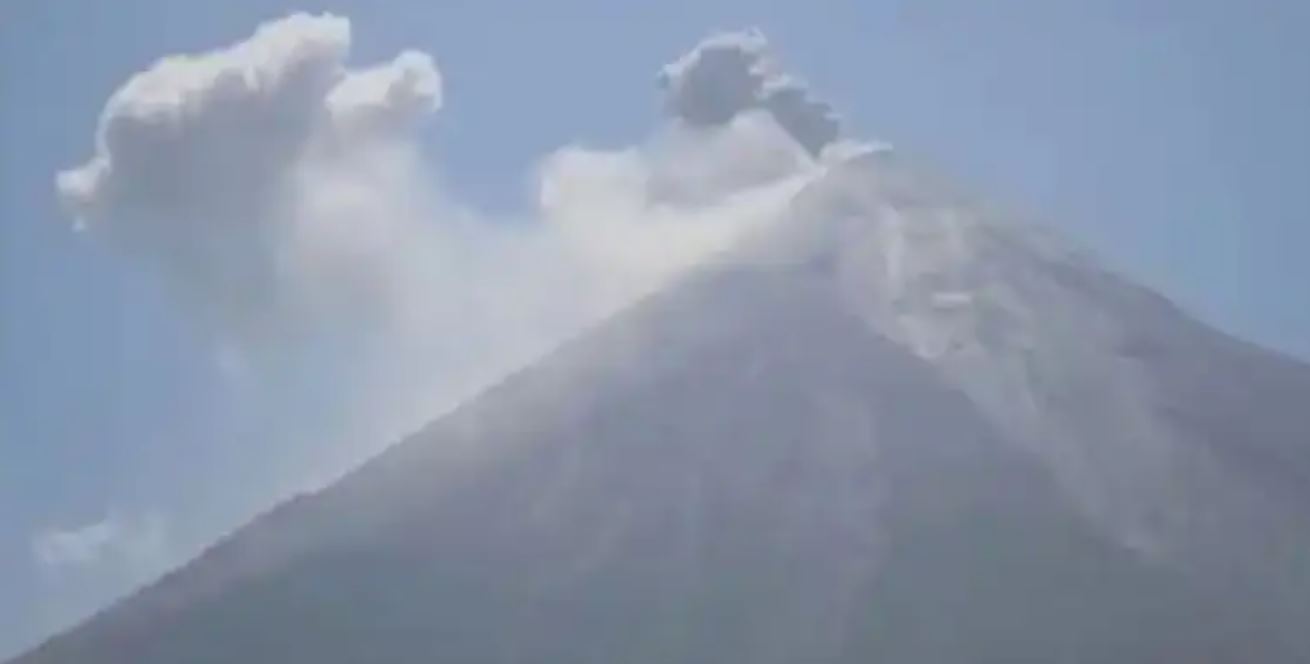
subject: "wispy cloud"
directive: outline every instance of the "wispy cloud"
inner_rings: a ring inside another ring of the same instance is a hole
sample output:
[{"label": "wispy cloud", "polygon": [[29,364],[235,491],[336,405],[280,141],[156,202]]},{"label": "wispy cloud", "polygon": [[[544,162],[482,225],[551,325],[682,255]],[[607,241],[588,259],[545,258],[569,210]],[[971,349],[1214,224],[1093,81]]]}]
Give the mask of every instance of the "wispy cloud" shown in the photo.
[{"label": "wispy cloud", "polygon": [[161,564],[168,559],[168,541],[165,521],[161,516],[152,514],[135,516],[111,513],[99,521],[66,528],[53,527],[41,531],[34,536],[31,543],[31,551],[34,559],[43,570],[56,574],[112,571],[116,574],[157,573]]}]

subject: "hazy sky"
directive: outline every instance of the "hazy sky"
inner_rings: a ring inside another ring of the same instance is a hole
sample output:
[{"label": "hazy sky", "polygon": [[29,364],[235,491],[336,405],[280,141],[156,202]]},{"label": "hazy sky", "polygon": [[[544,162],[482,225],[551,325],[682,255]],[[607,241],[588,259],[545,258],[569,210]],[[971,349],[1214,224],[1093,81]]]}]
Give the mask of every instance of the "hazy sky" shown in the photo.
[{"label": "hazy sky", "polygon": [[[673,154],[688,163],[713,163],[721,154],[661,139],[656,73],[711,32],[758,25],[783,63],[842,115],[848,136],[886,140],[987,197],[1057,226],[1117,269],[1138,278],[1225,331],[1306,358],[1310,356],[1310,265],[1300,255],[1310,241],[1310,84],[1310,6],[1303,2],[1138,1],[706,2],[463,2],[327,3],[12,0],[0,7],[0,589],[0,657],[159,573],[287,491],[384,442],[323,444],[347,431],[381,435],[355,419],[358,393],[341,386],[376,378],[342,356],[363,351],[355,336],[304,339],[280,321],[273,335],[255,305],[191,309],[178,301],[207,291],[210,262],[180,266],[194,281],[182,297],[149,255],[160,247],[124,232],[108,243],[74,231],[55,194],[56,173],[85,163],[94,154],[97,119],[113,91],[165,54],[211,51],[247,39],[258,24],[298,11],[327,11],[351,19],[349,68],[387,62],[407,48],[432,55],[441,80],[439,100],[415,96],[440,112],[406,131],[423,154],[423,173],[457,196],[438,208],[509,228],[540,213],[560,216],[569,235],[578,212],[567,197],[577,172],[613,164],[659,175]],[[558,303],[526,294],[510,310],[483,311],[477,325],[441,318],[460,308],[424,310],[424,351],[447,359],[508,346],[530,355],[534,346],[503,331]],[[513,275],[570,279],[534,264],[549,251],[500,244],[470,264],[421,276],[461,281],[439,286],[443,298],[477,299],[524,288]],[[443,404],[489,369],[471,358],[466,366],[449,361],[439,385],[388,369],[380,383],[393,390],[412,378]],[[563,202],[543,213],[535,181],[545,172],[559,176]],[[315,322],[341,315],[336,291],[312,302]],[[629,263],[642,258],[611,247],[607,230],[600,253]],[[751,162],[781,164],[794,157],[774,149]],[[617,201],[606,215],[647,214]],[[660,220],[678,237],[682,220]],[[742,159],[729,136],[723,154]]]}]

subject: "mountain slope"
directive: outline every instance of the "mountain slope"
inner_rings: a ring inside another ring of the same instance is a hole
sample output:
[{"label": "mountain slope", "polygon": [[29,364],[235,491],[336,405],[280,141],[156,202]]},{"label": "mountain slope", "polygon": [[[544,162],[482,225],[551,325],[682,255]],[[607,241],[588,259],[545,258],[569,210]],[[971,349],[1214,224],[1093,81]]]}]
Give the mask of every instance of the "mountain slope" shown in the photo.
[{"label": "mountain slope", "polygon": [[791,216],[708,268],[624,312],[385,453],[332,487],[285,504],[162,581],[16,662],[935,662],[1310,662],[1310,513],[1310,413],[1310,369],[1244,345],[1194,323],[1163,300],[1022,229],[998,224],[973,204],[940,189],[889,154],[875,153],[836,168],[797,199]]}]

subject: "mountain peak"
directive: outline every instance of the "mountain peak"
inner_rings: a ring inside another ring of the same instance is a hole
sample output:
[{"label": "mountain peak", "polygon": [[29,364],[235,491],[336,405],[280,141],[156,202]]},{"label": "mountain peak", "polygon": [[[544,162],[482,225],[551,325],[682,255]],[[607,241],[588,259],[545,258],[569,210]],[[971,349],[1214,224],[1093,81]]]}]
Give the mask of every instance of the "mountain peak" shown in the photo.
[{"label": "mountain peak", "polygon": [[342,481],[262,518],[175,574],[18,662],[315,661],[753,662],[1218,661],[1299,662],[1309,657],[1310,537],[1303,516],[1310,489],[1310,416],[1289,395],[1310,394],[1310,368],[1241,344],[1191,320],[1164,300],[946,189],[883,149],[834,164],[795,197],[787,214],[714,261],[615,316],[376,458]]}]

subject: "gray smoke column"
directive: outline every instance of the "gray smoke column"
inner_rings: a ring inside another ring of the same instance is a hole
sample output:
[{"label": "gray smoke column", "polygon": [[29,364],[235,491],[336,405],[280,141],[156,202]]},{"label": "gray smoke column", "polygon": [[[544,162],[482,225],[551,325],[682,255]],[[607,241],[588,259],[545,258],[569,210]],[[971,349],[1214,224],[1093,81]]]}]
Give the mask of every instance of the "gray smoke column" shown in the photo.
[{"label": "gray smoke column", "polygon": [[666,106],[674,116],[693,126],[715,126],[725,124],[744,111],[751,109],[764,109],[795,140],[815,157],[840,136],[840,122],[830,105],[813,97],[803,82],[778,70],[770,55],[767,38],[754,28],[742,31],[722,33],[707,38],[688,53],[662,69],[658,78],[667,95]]}]

